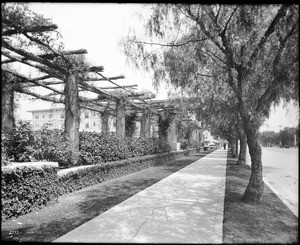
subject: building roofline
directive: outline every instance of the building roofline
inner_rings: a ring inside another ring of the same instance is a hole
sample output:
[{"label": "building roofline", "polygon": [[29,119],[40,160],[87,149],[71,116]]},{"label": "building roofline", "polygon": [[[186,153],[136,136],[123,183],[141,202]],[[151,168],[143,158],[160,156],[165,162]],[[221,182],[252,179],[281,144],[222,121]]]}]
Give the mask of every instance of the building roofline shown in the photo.
[{"label": "building roofline", "polygon": [[27,112],[35,112],[50,111],[57,111],[66,109],[64,108],[49,108],[47,109],[39,109],[27,110]]}]

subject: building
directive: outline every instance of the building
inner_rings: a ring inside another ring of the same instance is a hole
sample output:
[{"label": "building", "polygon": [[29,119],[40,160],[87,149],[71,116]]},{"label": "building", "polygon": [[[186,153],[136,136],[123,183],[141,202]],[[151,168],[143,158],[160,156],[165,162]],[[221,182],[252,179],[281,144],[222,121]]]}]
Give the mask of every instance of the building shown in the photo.
[{"label": "building", "polygon": [[[34,131],[40,129],[44,126],[48,126],[48,128],[53,129],[57,128],[60,129],[64,129],[65,112],[63,108],[52,108],[50,109],[45,109],[29,110],[32,114],[32,119],[31,123]],[[101,132],[101,113],[85,109],[80,109],[80,126],[79,131]],[[110,132],[116,132],[116,121],[115,117],[109,116],[109,126]]]}]

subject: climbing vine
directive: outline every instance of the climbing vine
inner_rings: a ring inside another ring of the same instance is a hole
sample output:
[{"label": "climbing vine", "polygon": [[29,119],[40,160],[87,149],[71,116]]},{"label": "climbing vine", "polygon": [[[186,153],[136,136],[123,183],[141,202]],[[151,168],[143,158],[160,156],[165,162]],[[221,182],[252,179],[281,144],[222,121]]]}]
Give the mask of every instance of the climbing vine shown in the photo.
[{"label": "climbing vine", "polygon": [[128,137],[132,137],[135,131],[135,126],[136,128],[135,123],[136,113],[132,113],[134,114],[126,115],[125,120],[125,136]]},{"label": "climbing vine", "polygon": [[175,114],[169,111],[164,111],[164,113],[159,115],[158,122],[159,138],[166,138],[167,136],[167,131],[169,127],[175,116]]}]

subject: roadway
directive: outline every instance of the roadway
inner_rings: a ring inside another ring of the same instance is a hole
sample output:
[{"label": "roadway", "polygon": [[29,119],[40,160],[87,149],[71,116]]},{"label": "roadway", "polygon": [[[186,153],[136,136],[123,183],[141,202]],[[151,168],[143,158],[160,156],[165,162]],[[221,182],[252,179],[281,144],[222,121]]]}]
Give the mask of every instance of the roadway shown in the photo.
[{"label": "roadway", "polygon": [[[268,147],[262,147],[263,178],[264,182],[270,187],[275,194],[280,197],[283,202],[287,205],[294,214],[298,217],[298,181],[299,177],[298,172],[298,166],[299,162],[298,155],[298,148],[290,148]],[[250,155],[247,150],[247,164],[251,165]]]}]

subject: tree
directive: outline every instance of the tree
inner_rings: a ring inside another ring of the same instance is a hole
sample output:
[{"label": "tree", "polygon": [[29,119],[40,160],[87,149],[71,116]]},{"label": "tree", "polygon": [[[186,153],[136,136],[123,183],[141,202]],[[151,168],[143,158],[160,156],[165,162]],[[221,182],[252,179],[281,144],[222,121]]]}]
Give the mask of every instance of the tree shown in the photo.
[{"label": "tree", "polygon": [[293,145],[294,145],[294,138],[295,130],[297,129],[289,127],[285,127],[284,129],[280,131],[278,135],[278,139],[281,143],[281,146],[285,147],[289,147]]},{"label": "tree", "polygon": [[[237,103],[238,113],[242,120],[251,158],[251,175],[243,199],[252,202],[260,202],[262,198],[264,185],[262,175],[261,149],[258,140],[258,129],[269,112],[271,104],[283,98],[287,101],[291,99],[299,100],[298,94],[299,78],[298,6],[292,5],[201,5],[155,5],[151,14],[146,23],[147,36],[157,38],[149,41],[138,40],[136,36],[129,36],[123,40],[124,52],[135,66],[153,71],[154,84],[158,84],[164,80],[176,86],[185,88],[188,84],[197,82],[201,80],[211,83],[215,77],[219,83],[228,85]],[[171,50],[184,50],[185,60],[175,59],[170,63],[167,58],[172,51],[175,58],[176,52]],[[150,43],[161,47],[160,51],[156,49],[144,48]],[[170,33],[179,34],[170,40]],[[168,41],[158,43],[159,39]]]},{"label": "tree", "polygon": [[278,134],[273,131],[265,131],[261,133],[260,132],[259,137],[260,143],[264,146],[273,146],[274,144],[278,144]]}]

